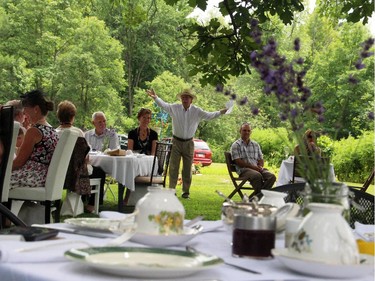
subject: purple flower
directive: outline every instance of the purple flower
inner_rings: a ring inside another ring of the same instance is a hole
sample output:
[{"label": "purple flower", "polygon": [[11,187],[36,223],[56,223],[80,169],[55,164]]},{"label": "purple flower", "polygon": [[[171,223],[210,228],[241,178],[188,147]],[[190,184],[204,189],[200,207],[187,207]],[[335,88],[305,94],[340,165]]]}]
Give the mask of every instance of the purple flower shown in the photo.
[{"label": "purple flower", "polygon": [[217,84],[216,87],[216,92],[223,92],[224,86],[221,84]]},{"label": "purple flower", "polygon": [[302,65],[304,63],[304,59],[302,58],[298,58],[296,61],[297,64]]},{"label": "purple flower", "polygon": [[294,118],[298,116],[298,110],[294,108],[294,110],[293,108],[290,112],[290,115]]},{"label": "purple flower", "polygon": [[259,113],[259,108],[258,108],[254,106],[252,106],[251,109],[252,114],[254,115],[258,115]]},{"label": "purple flower", "polygon": [[239,103],[241,106],[245,105],[248,101],[248,99],[246,96],[240,100]]},{"label": "purple flower", "polygon": [[362,62],[361,58],[360,60],[359,58],[358,60],[355,64],[356,69],[358,69],[359,70],[364,68],[365,66]]},{"label": "purple flower", "polygon": [[224,94],[226,96],[230,95],[232,93],[228,90],[226,90]]},{"label": "purple flower", "polygon": [[349,80],[349,83],[353,84],[357,84],[359,82],[351,73],[349,76],[348,82]]},{"label": "purple flower", "polygon": [[259,21],[255,19],[251,19],[250,23],[251,27],[257,27],[259,22],[257,22]]},{"label": "purple flower", "polygon": [[374,120],[374,112],[369,112],[368,114],[368,118],[371,120]]}]

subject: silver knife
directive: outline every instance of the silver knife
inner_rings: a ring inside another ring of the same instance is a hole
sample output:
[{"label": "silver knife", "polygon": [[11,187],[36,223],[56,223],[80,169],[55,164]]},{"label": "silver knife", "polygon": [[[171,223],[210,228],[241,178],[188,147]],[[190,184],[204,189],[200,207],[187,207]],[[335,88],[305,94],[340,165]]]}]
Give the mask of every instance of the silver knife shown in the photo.
[{"label": "silver knife", "polygon": [[78,229],[74,229],[56,226],[47,225],[39,224],[34,224],[31,226],[35,227],[39,227],[44,228],[57,230],[64,233],[68,233],[73,234],[87,236],[99,238],[113,238],[119,236],[117,235],[116,235],[111,232],[100,232],[92,230]]}]

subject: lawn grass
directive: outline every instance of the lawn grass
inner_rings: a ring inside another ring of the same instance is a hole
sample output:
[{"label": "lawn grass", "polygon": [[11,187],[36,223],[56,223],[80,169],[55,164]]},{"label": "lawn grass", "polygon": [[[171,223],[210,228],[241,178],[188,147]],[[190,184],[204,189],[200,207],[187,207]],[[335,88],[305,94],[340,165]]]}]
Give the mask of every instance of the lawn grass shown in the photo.
[{"label": "lawn grass", "polygon": [[[178,197],[184,206],[186,213],[186,219],[191,219],[199,215],[203,215],[205,220],[219,220],[221,215],[221,207],[224,200],[214,191],[218,190],[228,196],[234,188],[230,180],[225,163],[214,163],[209,166],[201,168],[201,175],[193,175],[192,185],[190,191],[191,200],[181,199],[182,188],[181,185],[177,185],[176,192]],[[101,208],[101,210],[108,210],[117,211],[117,200],[115,200],[110,192],[107,192],[104,204]],[[112,184],[111,188],[117,199],[117,190],[118,192],[117,184]],[[374,185],[370,185],[367,192],[374,194]],[[237,193],[232,199],[239,202],[240,197]],[[346,183],[351,186],[360,186],[363,184],[353,183]],[[93,215],[83,214],[80,216],[91,216]],[[278,171],[275,171],[276,175]]]}]

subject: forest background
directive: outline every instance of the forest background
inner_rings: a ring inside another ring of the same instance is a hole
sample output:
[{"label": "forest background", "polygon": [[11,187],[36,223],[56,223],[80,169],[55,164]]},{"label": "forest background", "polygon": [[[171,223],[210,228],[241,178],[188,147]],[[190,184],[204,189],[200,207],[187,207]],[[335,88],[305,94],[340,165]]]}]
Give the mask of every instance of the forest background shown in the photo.
[{"label": "forest background", "polygon": [[[293,49],[294,38],[301,38],[300,55],[308,72],[304,80],[311,90],[311,101],[324,103],[324,122],[309,120],[304,126],[322,132],[319,142],[325,155],[332,159],[338,179],[344,181],[363,182],[374,166],[374,59],[365,59],[365,68],[358,70],[354,68],[362,49],[361,43],[372,36],[367,23],[374,10],[374,0],[357,1],[347,0],[332,1],[318,0],[313,11],[308,11],[308,1],[242,1],[224,0],[219,4],[220,14],[216,11],[206,12],[207,18],[198,20],[191,14],[197,6],[205,11],[207,1],[145,0],[80,1],[76,0],[0,0],[0,104],[12,99],[18,99],[20,94],[36,88],[42,89],[55,104],[66,99],[72,101],[78,108],[75,125],[83,129],[91,129],[91,114],[98,110],[106,112],[109,127],[115,128],[118,133],[126,133],[137,125],[136,114],[141,107],[148,107],[154,112],[152,126],[161,127],[161,137],[171,136],[171,119],[159,109],[145,93],[146,89],[153,88],[160,97],[168,102],[175,102],[177,93],[187,87],[192,87],[198,98],[194,103],[208,111],[220,110],[229,99],[235,99],[236,105],[232,113],[210,122],[201,122],[195,136],[207,141],[213,151],[213,162],[224,162],[224,153],[238,136],[239,125],[246,120],[254,127],[252,138],[260,143],[268,166],[279,167],[295,142],[288,124],[279,119],[278,100],[264,94],[262,81],[250,65],[250,52],[261,47],[251,40],[251,19],[258,19],[264,38],[276,38],[279,52],[292,60],[296,55]],[[58,126],[56,116],[51,113],[48,118],[51,125]],[[355,85],[347,82],[352,74],[361,82]],[[218,84],[224,85],[224,92],[216,91]]]}]

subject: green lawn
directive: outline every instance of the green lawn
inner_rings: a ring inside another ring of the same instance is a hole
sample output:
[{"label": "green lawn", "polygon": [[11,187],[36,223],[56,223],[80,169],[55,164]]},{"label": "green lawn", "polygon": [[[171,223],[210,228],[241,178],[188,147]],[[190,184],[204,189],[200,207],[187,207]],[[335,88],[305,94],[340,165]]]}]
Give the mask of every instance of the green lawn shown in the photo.
[{"label": "green lawn", "polygon": [[[201,175],[193,175],[193,180],[190,192],[191,199],[189,200],[181,199],[182,187],[178,185],[176,191],[179,199],[180,199],[184,206],[186,211],[186,218],[191,219],[199,215],[203,215],[206,220],[216,220],[220,219],[222,201],[224,200],[214,191],[219,190],[228,196],[234,188],[230,180],[225,164],[219,163],[214,163],[210,166],[201,168]],[[117,202],[113,197],[110,192],[108,192],[104,204],[100,210],[110,210],[117,211]],[[117,184],[114,184],[110,186],[117,198]],[[374,187],[372,184],[367,191],[368,193],[374,194]],[[361,186],[361,184],[351,183],[347,183],[348,185],[355,186]],[[240,200],[240,198],[237,194],[233,199],[235,200]],[[88,216],[85,214],[81,216]]]}]

